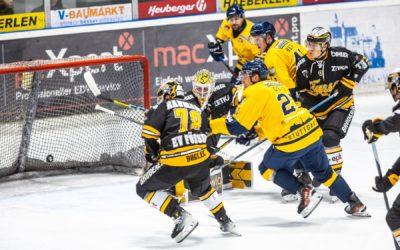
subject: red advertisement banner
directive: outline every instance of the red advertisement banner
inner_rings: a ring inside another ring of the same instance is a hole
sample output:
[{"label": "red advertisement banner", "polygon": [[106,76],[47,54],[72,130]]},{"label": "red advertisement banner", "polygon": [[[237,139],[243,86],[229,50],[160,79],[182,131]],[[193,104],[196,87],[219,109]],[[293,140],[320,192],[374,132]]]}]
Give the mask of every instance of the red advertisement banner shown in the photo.
[{"label": "red advertisement banner", "polygon": [[216,12],[216,1],[214,0],[160,0],[151,1],[145,0],[139,0],[139,19],[154,18],[160,17],[177,16],[195,14],[200,14]]}]

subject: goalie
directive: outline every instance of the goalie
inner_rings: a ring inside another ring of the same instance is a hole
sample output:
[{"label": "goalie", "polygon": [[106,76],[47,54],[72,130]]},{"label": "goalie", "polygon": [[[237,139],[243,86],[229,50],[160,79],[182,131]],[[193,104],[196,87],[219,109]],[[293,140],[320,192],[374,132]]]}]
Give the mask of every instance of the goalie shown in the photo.
[{"label": "goalie", "polygon": [[[400,132],[400,68],[398,68],[388,75],[387,86],[396,104],[392,109],[393,115],[383,120],[384,119],[367,120],[363,123],[362,128],[364,135],[364,139],[369,143],[373,143],[381,136],[396,132]],[[385,176],[381,177],[375,177],[375,187],[372,189],[377,192],[387,192],[398,182],[400,173],[400,156],[391,168],[387,170]],[[400,195],[398,195],[395,200],[392,207],[389,210],[386,216],[387,223],[393,234],[393,235],[400,247]]]}]

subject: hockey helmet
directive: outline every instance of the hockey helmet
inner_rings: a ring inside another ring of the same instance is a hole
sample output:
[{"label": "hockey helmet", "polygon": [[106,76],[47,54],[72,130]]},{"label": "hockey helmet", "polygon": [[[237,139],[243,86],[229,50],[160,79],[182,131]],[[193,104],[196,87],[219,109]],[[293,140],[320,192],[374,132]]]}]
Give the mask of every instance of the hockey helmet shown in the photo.
[{"label": "hockey helmet", "polygon": [[330,31],[328,29],[321,27],[316,27],[311,30],[311,31],[307,36],[306,41],[309,42],[324,44],[326,44],[330,45],[332,39],[332,35]]},{"label": "hockey helmet", "polygon": [[243,5],[238,4],[234,4],[230,6],[229,6],[227,10],[226,15],[228,20],[233,17],[238,16],[243,18],[244,16],[244,10],[242,6]]},{"label": "hockey helmet", "polygon": [[184,90],[182,84],[179,82],[174,80],[170,80],[168,81],[167,81],[161,85],[157,92],[157,95],[158,103],[162,102],[162,101],[167,99],[167,97],[170,99],[180,98],[184,98]]},{"label": "hockey helmet", "polygon": [[267,78],[268,74],[268,69],[263,60],[259,58],[257,58],[253,60],[245,63],[242,68],[242,72],[241,70],[239,74],[239,79],[242,80],[246,75],[250,77],[251,78],[252,77],[254,73],[256,73],[260,76],[260,80],[264,80]]},{"label": "hockey helmet", "polygon": [[194,95],[202,101],[203,101],[209,98],[212,94],[214,90],[215,82],[214,72],[212,72],[206,69],[202,69],[198,71],[197,71],[195,75],[192,83],[193,85],[193,91]]},{"label": "hockey helmet", "polygon": [[276,31],[274,25],[267,21],[259,21],[261,22],[256,22],[252,27],[250,32],[251,36],[265,36],[268,34],[273,38],[275,37]]},{"label": "hockey helmet", "polygon": [[389,74],[387,78],[387,87],[389,90],[394,100],[395,101],[400,100],[400,68],[396,68],[390,73]]}]

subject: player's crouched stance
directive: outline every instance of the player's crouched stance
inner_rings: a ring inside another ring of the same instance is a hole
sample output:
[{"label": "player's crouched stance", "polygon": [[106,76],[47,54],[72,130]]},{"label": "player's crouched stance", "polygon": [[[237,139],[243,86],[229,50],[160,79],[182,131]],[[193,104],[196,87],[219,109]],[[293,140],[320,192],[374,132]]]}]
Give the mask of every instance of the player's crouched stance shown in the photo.
[{"label": "player's crouched stance", "polygon": [[[393,108],[393,115],[384,120],[380,119],[371,120],[367,120],[363,123],[362,128],[364,136],[368,143],[373,143],[381,136],[396,132],[400,132],[400,68],[398,68],[388,75],[388,87],[396,104]],[[387,172],[384,177],[375,176],[375,187],[372,188],[377,192],[386,192],[389,190],[398,182],[400,173],[400,156],[391,168],[387,170]],[[400,195],[398,195],[393,204],[392,208],[390,208],[386,216],[386,220],[397,242],[400,247]]]},{"label": "player's crouched stance", "polygon": [[240,135],[251,129],[256,122],[262,128],[262,132],[272,144],[265,154],[262,162],[259,167],[261,175],[267,180],[271,180],[276,184],[294,194],[299,193],[300,201],[297,212],[305,218],[309,216],[321,201],[322,196],[311,187],[302,183],[292,174],[294,168],[304,167],[307,172],[311,172],[316,179],[331,189],[343,203],[350,203],[344,210],[349,214],[359,216],[369,216],[364,205],[350,188],[343,177],[335,173],[329,166],[328,160],[321,140],[322,132],[314,116],[310,114],[308,110],[297,106],[291,97],[288,89],[276,81],[266,81],[268,70],[262,60],[256,59],[245,64],[239,76],[245,88],[242,101],[237,108],[236,112],[230,119],[222,118],[211,120],[210,125],[212,132],[216,133]]},{"label": "player's crouched stance", "polygon": [[145,141],[145,147],[146,159],[153,164],[142,176],[136,186],[137,195],[174,220],[175,226],[171,235],[179,244],[200,224],[189,213],[180,206],[179,200],[166,191],[183,179],[189,184],[192,194],[199,197],[202,202],[211,212],[219,223],[222,231],[240,235],[236,230],[236,226],[227,215],[221,199],[218,194],[210,185],[209,156],[206,143],[207,136],[202,130],[202,121],[200,108],[184,100],[184,93],[182,85],[175,81],[170,81],[163,84],[158,91],[158,96],[162,99],[160,103],[149,111],[141,134]]}]

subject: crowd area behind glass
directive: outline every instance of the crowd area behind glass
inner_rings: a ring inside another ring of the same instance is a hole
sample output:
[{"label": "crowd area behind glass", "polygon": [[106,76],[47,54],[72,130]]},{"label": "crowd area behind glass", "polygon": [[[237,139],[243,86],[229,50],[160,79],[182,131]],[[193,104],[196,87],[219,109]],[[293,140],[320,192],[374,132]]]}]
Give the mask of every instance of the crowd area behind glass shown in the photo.
[{"label": "crowd area behind glass", "polygon": [[0,15],[6,15],[26,13],[37,12],[44,12],[44,5],[45,1],[50,1],[51,10],[55,10],[64,9],[85,7],[98,6],[131,3],[133,0],[63,0],[4,0],[0,0]]}]

